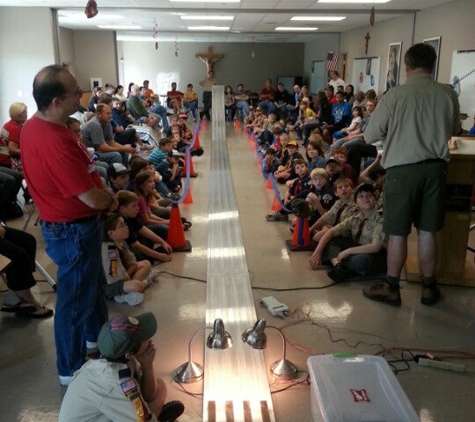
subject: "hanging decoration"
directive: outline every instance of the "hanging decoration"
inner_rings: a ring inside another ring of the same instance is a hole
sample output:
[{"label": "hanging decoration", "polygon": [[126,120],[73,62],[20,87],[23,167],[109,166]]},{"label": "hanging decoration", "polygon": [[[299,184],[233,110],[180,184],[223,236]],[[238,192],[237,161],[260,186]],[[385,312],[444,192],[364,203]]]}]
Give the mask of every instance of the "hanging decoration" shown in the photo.
[{"label": "hanging decoration", "polygon": [[177,37],[175,37],[175,57],[178,57],[178,44]]},{"label": "hanging decoration", "polygon": [[255,53],[254,49],[255,51],[254,36],[252,39],[252,48],[251,57],[254,58],[255,54]]},{"label": "hanging decoration", "polygon": [[153,19],[153,30],[152,35],[155,40],[156,40],[155,45],[155,50],[158,50],[158,40],[157,42],[158,34],[158,26],[155,16]]},{"label": "hanging decoration", "polygon": [[375,20],[375,10],[374,6],[373,6],[370,13],[370,25],[373,26],[374,26]]},{"label": "hanging decoration", "polygon": [[92,0],[89,0],[85,8],[85,13],[88,19],[95,17],[98,13],[97,5],[96,1]]}]

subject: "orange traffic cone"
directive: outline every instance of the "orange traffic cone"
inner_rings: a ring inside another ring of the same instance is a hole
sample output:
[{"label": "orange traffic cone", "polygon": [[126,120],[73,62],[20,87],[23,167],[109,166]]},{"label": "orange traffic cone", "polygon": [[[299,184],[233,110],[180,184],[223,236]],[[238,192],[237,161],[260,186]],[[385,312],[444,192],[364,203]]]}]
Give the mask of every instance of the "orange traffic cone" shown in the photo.
[{"label": "orange traffic cone", "polygon": [[311,243],[309,227],[308,223],[308,219],[300,217],[297,217],[292,240],[292,245],[299,248],[306,247],[310,246]]},{"label": "orange traffic cone", "polygon": [[202,121],[201,122],[201,127],[202,129],[206,129],[206,126],[207,122],[206,118],[203,117]]},{"label": "orange traffic cone", "polygon": [[192,250],[192,246],[190,242],[184,238],[184,234],[183,221],[182,221],[178,205],[176,202],[174,202],[171,209],[169,229],[168,233],[167,242],[172,248],[174,252],[188,252]]},{"label": "orange traffic cone", "polygon": [[199,136],[199,132],[197,132],[196,135],[196,139],[194,144],[194,148],[201,148]]},{"label": "orange traffic cone", "polygon": [[167,243],[173,248],[182,248],[186,245],[186,241],[179,208],[177,203],[173,202],[170,217],[169,230],[167,239]]},{"label": "orange traffic cone", "polygon": [[275,194],[274,199],[271,208],[272,211],[281,211],[282,209],[281,205],[280,204],[279,200],[276,193],[276,196]]},{"label": "orange traffic cone", "polygon": [[[197,177],[198,174],[196,173],[195,172],[191,155],[190,156],[190,177]],[[183,166],[182,175],[184,177],[186,177],[186,173],[187,169],[186,164],[186,157],[185,157]]]},{"label": "orange traffic cone", "polygon": [[273,189],[273,188],[270,177],[268,175],[266,185],[266,189],[270,189],[269,190]]},{"label": "orange traffic cone", "polygon": [[191,193],[191,188],[192,187],[188,186],[188,189],[183,201],[183,204],[191,204],[193,203],[193,199]]},{"label": "orange traffic cone", "polygon": [[236,120],[235,123],[235,130],[238,131],[242,131],[242,124],[240,120]]}]

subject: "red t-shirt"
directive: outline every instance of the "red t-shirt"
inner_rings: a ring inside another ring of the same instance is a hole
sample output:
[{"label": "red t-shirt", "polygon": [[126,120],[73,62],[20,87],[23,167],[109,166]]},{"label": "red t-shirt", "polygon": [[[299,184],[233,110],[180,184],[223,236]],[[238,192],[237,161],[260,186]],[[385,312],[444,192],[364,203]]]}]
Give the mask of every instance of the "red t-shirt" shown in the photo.
[{"label": "red t-shirt", "polygon": [[19,123],[13,120],[9,120],[4,126],[2,132],[7,141],[12,142],[19,144],[20,142],[20,135],[22,128]]},{"label": "red t-shirt", "polygon": [[272,88],[268,88],[264,87],[261,91],[260,96],[260,100],[263,101],[268,100],[273,101],[274,99],[275,92]]},{"label": "red t-shirt", "polygon": [[28,185],[28,190],[39,210],[40,219],[51,222],[67,222],[91,216],[99,213],[99,211],[88,206],[77,197],[77,196],[95,187],[102,188],[102,183],[100,177],[88,152],[72,131],[67,127],[45,121],[35,116],[24,124],[21,134],[21,154],[24,171],[24,175]]},{"label": "red t-shirt", "polygon": [[167,98],[170,100],[177,99],[181,100],[182,96],[183,98],[183,93],[177,90],[173,91],[174,90],[167,92]]}]

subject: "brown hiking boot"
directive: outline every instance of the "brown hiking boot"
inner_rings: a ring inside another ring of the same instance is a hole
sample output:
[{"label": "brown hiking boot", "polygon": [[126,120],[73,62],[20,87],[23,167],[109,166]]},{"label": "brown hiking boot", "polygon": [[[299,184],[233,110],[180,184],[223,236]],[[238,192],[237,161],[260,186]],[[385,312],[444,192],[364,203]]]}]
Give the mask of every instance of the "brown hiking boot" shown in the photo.
[{"label": "brown hiking boot", "polygon": [[363,289],[363,293],[367,298],[394,306],[400,306],[401,304],[400,292],[398,287],[391,287],[385,280],[372,286],[366,287]]}]

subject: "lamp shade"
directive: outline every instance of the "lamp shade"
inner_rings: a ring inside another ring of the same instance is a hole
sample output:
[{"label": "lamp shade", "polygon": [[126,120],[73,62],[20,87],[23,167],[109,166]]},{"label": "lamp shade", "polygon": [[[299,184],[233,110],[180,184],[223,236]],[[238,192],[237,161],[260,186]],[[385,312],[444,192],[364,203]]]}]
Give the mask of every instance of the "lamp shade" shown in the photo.
[{"label": "lamp shade", "polygon": [[267,344],[267,337],[265,333],[266,325],[266,321],[263,319],[261,319],[256,322],[252,328],[250,328],[243,332],[242,337],[243,342],[249,345],[255,349],[264,349]]},{"label": "lamp shade", "polygon": [[214,321],[214,325],[213,332],[208,336],[206,344],[208,348],[213,349],[223,350],[232,347],[232,339],[229,333],[224,329],[224,325],[222,320],[218,318]]}]

